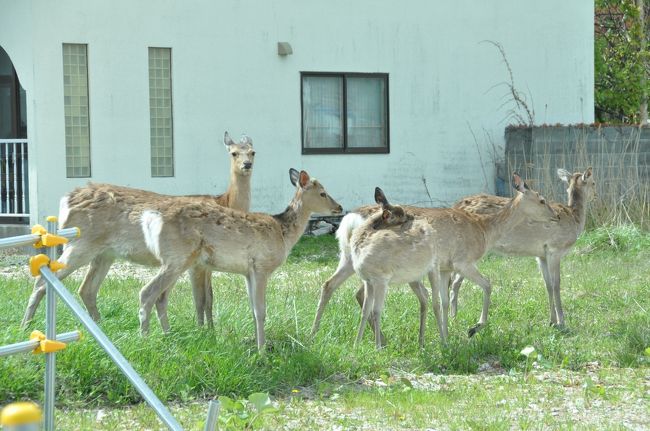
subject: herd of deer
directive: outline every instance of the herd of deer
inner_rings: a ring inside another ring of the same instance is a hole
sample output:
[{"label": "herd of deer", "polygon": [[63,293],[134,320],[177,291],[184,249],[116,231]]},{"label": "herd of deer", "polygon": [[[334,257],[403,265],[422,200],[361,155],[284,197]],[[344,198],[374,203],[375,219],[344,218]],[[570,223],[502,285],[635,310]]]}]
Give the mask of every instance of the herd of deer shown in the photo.
[{"label": "herd of deer", "polygon": [[[250,183],[255,153],[251,139],[245,136],[236,144],[226,132],[224,142],[231,157],[230,182],[227,192],[219,196],[202,195],[172,196],[107,184],[89,184],[74,190],[61,199],[59,217],[61,227],[78,226],[83,235],[64,246],[60,261],[67,266],[57,274],[61,280],[81,267],[90,264],[78,293],[92,318],[98,322],[97,295],[101,284],[115,259],[125,259],[140,264],[161,267],[156,276],[141,289],[139,316],[142,335],[148,333],[151,313],[154,304],[163,332],[169,331],[167,305],[171,288],[185,271],[189,270],[198,324],[213,326],[211,274],[213,270],[244,275],[255,324],[258,349],[263,350],[265,344],[266,290],[269,277],[284,261],[304,231],[312,213],[341,214],[343,209],[327,192],[321,183],[304,171],[290,170],[290,179],[297,191],[285,211],[276,215],[249,212],[251,196]],[[364,283],[356,294],[363,311],[356,342],[361,340],[366,324],[370,322],[378,349],[386,342],[379,325],[388,284],[408,283],[419,300],[420,310],[419,343],[423,345],[429,295],[421,280],[427,276],[431,285],[433,310],[442,341],[446,340],[449,314],[456,315],[459,288],[464,278],[468,278],[483,288],[483,307],[478,323],[468,330],[470,337],[487,324],[492,284],[477,270],[477,262],[489,249],[504,255],[536,256],[548,292],[551,325],[565,325],[560,295],[560,260],[570,249],[584,228],[587,204],[596,189],[590,167],[584,173],[570,173],[560,168],[557,175],[567,184],[568,204],[549,203],[535,191],[531,190],[517,174],[513,174],[513,185],[518,193],[511,199],[481,194],[462,199],[451,208],[425,208],[391,205],[380,188],[375,189],[375,205],[361,207],[345,215],[336,234],[340,249],[340,260],[335,273],[324,283],[311,334],[318,330],[323,311],[335,290],[355,272]],[[37,278],[23,320],[23,327],[31,321],[45,292],[45,281]]]}]

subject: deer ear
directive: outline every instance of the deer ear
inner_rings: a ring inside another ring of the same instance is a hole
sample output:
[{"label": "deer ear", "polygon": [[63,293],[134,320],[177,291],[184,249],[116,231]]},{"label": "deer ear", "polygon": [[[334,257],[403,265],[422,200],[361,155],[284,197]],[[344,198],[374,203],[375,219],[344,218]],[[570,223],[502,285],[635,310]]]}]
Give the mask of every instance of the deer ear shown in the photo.
[{"label": "deer ear", "polygon": [[375,201],[378,205],[379,204],[383,206],[388,206],[389,204],[385,195],[381,188],[377,187],[376,186],[374,195]]},{"label": "deer ear", "polygon": [[301,170],[299,174],[299,183],[301,187],[301,188],[305,189],[308,184],[310,180],[310,176],[309,175],[306,171],[302,170]]},{"label": "deer ear", "polygon": [[513,172],[513,181],[512,183],[514,188],[518,191],[522,193],[523,193],[530,188],[527,185],[519,175],[517,172]]},{"label": "deer ear", "polygon": [[567,171],[568,170],[562,169],[558,169],[557,172],[558,177],[564,182],[568,184],[569,184],[572,174]]},{"label": "deer ear", "polygon": [[299,182],[300,174],[296,169],[290,168],[289,170],[290,180],[292,184],[293,185],[297,187]]},{"label": "deer ear", "polygon": [[585,172],[584,172],[582,176],[582,180],[585,181],[591,177],[592,173],[592,167],[588,167]]},{"label": "deer ear", "polygon": [[228,149],[230,145],[235,145],[235,143],[231,138],[228,132],[226,131],[224,135],[224,144]]}]

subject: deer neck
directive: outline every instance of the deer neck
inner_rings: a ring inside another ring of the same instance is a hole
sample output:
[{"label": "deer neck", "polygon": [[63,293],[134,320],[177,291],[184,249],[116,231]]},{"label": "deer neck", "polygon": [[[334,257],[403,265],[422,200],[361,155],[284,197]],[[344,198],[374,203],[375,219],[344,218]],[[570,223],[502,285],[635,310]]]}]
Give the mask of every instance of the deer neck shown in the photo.
[{"label": "deer neck", "polygon": [[522,215],[518,210],[523,195],[518,195],[513,198],[503,207],[497,212],[483,217],[485,236],[488,249],[492,247],[499,239],[503,235],[513,228],[523,220]]},{"label": "deer neck", "polygon": [[230,177],[230,183],[226,193],[228,196],[228,205],[230,208],[247,212],[250,210],[251,192],[250,183],[251,179],[251,175],[240,175],[233,170],[232,169]]},{"label": "deer neck", "polygon": [[567,204],[571,211],[574,219],[577,224],[579,234],[583,231],[586,221],[586,216],[587,212],[586,207],[587,205],[585,193],[580,189],[574,187],[570,190]]},{"label": "deer neck", "polygon": [[280,225],[285,246],[286,252],[287,254],[304,232],[312,212],[306,209],[305,210],[302,200],[302,190],[298,190],[298,191],[284,212],[273,216]]}]

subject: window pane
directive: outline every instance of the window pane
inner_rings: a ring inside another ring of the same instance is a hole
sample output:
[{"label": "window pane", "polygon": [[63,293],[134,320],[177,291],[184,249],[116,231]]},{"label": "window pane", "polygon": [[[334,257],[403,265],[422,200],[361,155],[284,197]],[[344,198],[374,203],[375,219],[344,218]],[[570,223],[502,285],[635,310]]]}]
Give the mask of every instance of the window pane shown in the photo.
[{"label": "window pane", "polygon": [[305,148],[343,148],[343,123],[342,119],[343,101],[343,81],[341,77],[324,77],[304,76],[303,81],[303,142]]},{"label": "window pane", "polygon": [[[150,124],[151,164],[151,175],[155,177],[166,177],[173,176],[173,149],[171,83],[171,48],[149,48],[149,82]],[[162,154],[169,155],[168,157],[158,157]]]},{"label": "window pane", "polygon": [[87,45],[83,44],[63,44],[64,88],[64,101],[66,156],[66,172],[68,177],[90,177],[90,141],[89,137],[88,92]]},{"label": "window pane", "polygon": [[347,81],[347,119],[348,147],[386,147],[386,87],[384,78],[356,77],[349,77]]}]

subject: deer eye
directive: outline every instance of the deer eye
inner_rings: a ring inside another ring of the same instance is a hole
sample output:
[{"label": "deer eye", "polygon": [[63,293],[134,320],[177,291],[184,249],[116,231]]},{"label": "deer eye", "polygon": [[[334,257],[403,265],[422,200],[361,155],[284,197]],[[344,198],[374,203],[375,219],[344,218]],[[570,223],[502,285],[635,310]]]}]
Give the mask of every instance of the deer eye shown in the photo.
[{"label": "deer eye", "polygon": [[234,152],[232,154],[231,152],[232,157],[237,157],[238,153]]},{"label": "deer eye", "polygon": [[544,204],[547,202],[543,199],[541,199],[540,202],[540,204]]},{"label": "deer eye", "polygon": [[321,191],[320,196],[324,198],[325,196],[326,198],[326,193],[324,192],[322,192]]},{"label": "deer eye", "polygon": [[256,152],[254,151],[250,153],[251,156],[255,156]]}]

